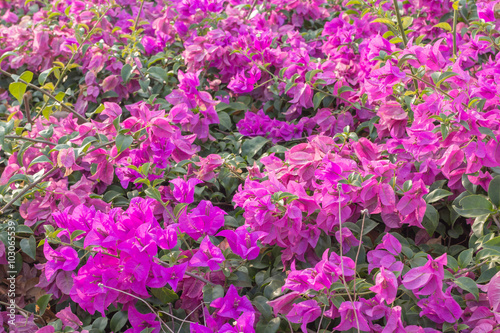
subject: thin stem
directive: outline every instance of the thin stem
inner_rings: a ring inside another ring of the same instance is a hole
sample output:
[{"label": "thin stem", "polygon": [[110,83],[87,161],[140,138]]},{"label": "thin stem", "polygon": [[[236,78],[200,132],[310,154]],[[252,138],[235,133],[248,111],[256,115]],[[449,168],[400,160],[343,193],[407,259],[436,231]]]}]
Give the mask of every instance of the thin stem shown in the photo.
[{"label": "thin stem", "polygon": [[258,1],[259,0],[254,0],[253,4],[252,5],[250,10],[245,18],[245,22],[246,21],[248,20],[256,5]]},{"label": "thin stem", "polygon": [[[33,315],[38,318],[43,320],[45,323],[45,321],[42,316],[39,315],[24,309],[16,305],[15,304],[15,308],[19,311],[30,315]],[[9,306],[11,305],[5,302],[0,301],[0,305],[1,304],[5,306]]]},{"label": "thin stem", "polygon": [[47,177],[59,168],[55,166],[50,170],[48,171],[39,178],[39,179],[32,183],[28,186],[24,187],[22,191],[20,192],[3,207],[0,210],[0,215],[2,215],[5,211],[7,209],[16,201],[23,196],[30,190],[45,179]]},{"label": "thin stem", "polygon": [[[54,91],[59,85],[62,81],[66,74],[70,65],[73,61],[76,55],[80,53],[82,49],[85,44],[93,34],[97,27],[100,23],[111,7],[112,6],[108,6],[104,12],[99,18],[93,27],[80,44],[76,51],[72,55],[69,60],[64,67],[62,72],[59,77],[54,86]],[[75,110],[71,109],[70,112],[74,113],[77,118],[85,122],[89,122],[86,118],[77,113]],[[36,115],[34,121],[38,117],[48,104],[48,101],[46,101],[40,110]]]},{"label": "thin stem", "polygon": [[[316,88],[311,87],[313,91],[320,92],[328,96],[336,98],[348,103],[353,106],[356,104],[338,95],[334,95],[332,94]],[[278,80],[286,83],[286,80],[282,79],[275,75],[266,68],[264,66],[257,64],[252,61],[252,64],[256,65],[262,70],[263,70],[269,74],[274,78],[277,78]],[[363,107],[365,109],[371,111],[375,111],[374,109]]]},{"label": "thin stem", "polygon": [[162,331],[164,331],[163,327],[164,326],[172,333],[176,333],[166,325],[166,323],[161,320],[160,316],[148,302],[141,298],[134,295],[118,289],[104,285],[103,283],[99,283],[98,286],[102,288],[105,288],[119,292],[134,298],[144,303],[152,312],[156,314],[160,322],[163,326],[162,325]]},{"label": "thin stem", "polygon": [[185,274],[189,276],[197,279],[203,282],[212,286],[215,286],[216,284],[200,276],[186,271]]},{"label": "thin stem", "polygon": [[321,327],[322,321],[324,317],[325,307],[323,307],[322,312],[322,314],[319,322],[318,327],[317,333],[319,333],[321,329]]},{"label": "thin stem", "polygon": [[460,276],[473,271],[479,268],[487,263],[488,263],[488,261],[484,261],[480,263],[475,265],[474,266],[464,270],[458,272],[455,276],[456,277]]},{"label": "thin stem", "polygon": [[342,277],[342,281],[347,294],[350,301],[352,305],[355,317],[357,330],[360,333],[359,323],[356,306],[355,305],[346,282],[343,261],[343,247],[342,242],[343,244],[342,232],[341,209],[341,189],[342,185],[340,184],[339,183],[337,188],[339,192],[339,225],[340,243],[339,241],[340,249],[340,258]]},{"label": "thin stem", "polygon": [[54,146],[58,145],[57,144],[52,142],[40,139],[31,138],[22,136],[10,135],[6,135],[5,138],[11,139],[15,139],[19,140],[28,141],[36,143],[40,143],[49,145]]},{"label": "thin stem", "polygon": [[492,215],[493,219],[499,230],[500,232],[500,222],[497,217],[493,215],[493,217]]},{"label": "thin stem", "polygon": [[457,54],[457,22],[458,12],[458,8],[454,10],[453,23],[453,55],[456,60]]},{"label": "thin stem", "polygon": [[[64,109],[74,114],[77,118],[81,120],[81,121],[88,122],[88,120],[79,114],[72,108],[58,101],[51,93],[32,84],[19,78],[17,81],[25,84],[29,87],[35,90],[40,92],[56,102]],[[0,73],[9,77],[12,78],[12,74],[1,69],[0,68]],[[45,102],[45,103],[41,110],[43,110],[46,106],[48,102]],[[32,122],[30,116],[28,122]]]},{"label": "thin stem", "polygon": [[446,92],[442,90],[442,89],[431,83],[422,79],[417,76],[416,75],[407,73],[407,75],[431,87],[432,87],[447,97],[451,99],[453,99],[453,97]]},{"label": "thin stem", "polygon": [[394,7],[398,25],[398,27],[400,31],[404,47],[406,48],[408,41],[404,31],[404,28],[402,23],[401,16],[399,12],[399,8],[397,0],[393,0]]},{"label": "thin stem", "polygon": [[[357,252],[355,259],[355,269],[357,269],[357,264],[360,251],[362,244],[362,240],[365,222],[366,212],[363,212],[363,216],[360,234],[360,236]],[[355,301],[356,299],[356,283],[354,283],[353,289],[353,293],[354,295],[353,297]]]},{"label": "thin stem", "polygon": [[134,24],[133,31],[135,32],[137,28],[139,19],[143,9],[144,4],[144,0],[142,0],[141,3],[136,19]]},{"label": "thin stem", "polygon": [[[401,36],[403,43],[404,48],[406,48],[408,43],[407,37],[405,33],[404,28],[399,10],[399,8],[397,0],[393,0],[398,26]],[[416,80],[414,78],[413,82],[417,93],[417,97],[419,95],[418,90],[419,92],[418,84]],[[411,68],[412,75],[413,74],[415,74],[413,68]]]},{"label": "thin stem", "polygon": [[26,118],[28,123],[32,125],[31,112],[29,105],[29,102],[31,98],[30,99],[31,94],[29,94],[25,93],[23,96],[23,101],[25,108]]},{"label": "thin stem", "polygon": [[181,323],[177,333],[180,333],[183,325],[186,322],[192,324],[190,323],[195,323],[191,321],[186,320],[199,308],[199,307],[203,305],[203,303],[201,303],[194,309],[183,319],[178,318],[172,315],[172,317],[177,319],[181,321]]}]

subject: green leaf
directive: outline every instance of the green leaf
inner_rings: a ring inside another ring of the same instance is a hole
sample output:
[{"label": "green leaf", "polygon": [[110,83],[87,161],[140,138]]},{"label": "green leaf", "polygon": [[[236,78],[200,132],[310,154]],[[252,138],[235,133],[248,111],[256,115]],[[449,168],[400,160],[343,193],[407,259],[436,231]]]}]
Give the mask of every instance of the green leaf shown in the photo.
[{"label": "green leaf", "polygon": [[268,151],[268,152],[273,153],[284,153],[289,149],[285,147],[280,145],[273,145]]},{"label": "green leaf", "polygon": [[497,141],[496,137],[494,133],[491,128],[483,127],[479,127],[478,129],[481,134],[487,135],[492,138],[496,141]]},{"label": "green leaf", "polygon": [[320,105],[323,100],[327,95],[325,93],[321,92],[316,92],[313,98],[314,109],[316,110]]},{"label": "green leaf", "polygon": [[436,189],[424,196],[424,200],[428,203],[433,203],[441,199],[451,195],[453,194],[452,192],[442,189]]},{"label": "green leaf", "polygon": [[345,92],[350,92],[355,91],[349,86],[341,86],[343,87],[339,88],[337,94],[339,95]]},{"label": "green leaf", "polygon": [[110,328],[112,332],[118,332],[124,327],[128,320],[128,316],[127,312],[119,311],[115,313],[111,319],[110,324]]},{"label": "green leaf", "polygon": [[168,80],[168,76],[167,72],[163,68],[155,66],[156,67],[150,67],[147,71],[150,75],[166,83]]},{"label": "green leaf", "polygon": [[224,290],[222,286],[220,285],[210,286],[212,285],[205,285],[203,288],[203,298],[204,302],[210,303],[215,299],[224,297]]},{"label": "green leaf", "polygon": [[305,78],[306,78],[306,82],[310,83],[313,77],[318,73],[322,72],[324,70],[319,69],[315,69],[315,70],[310,71],[306,73]]},{"label": "green leaf", "polygon": [[23,97],[26,91],[27,85],[23,83],[19,82],[14,82],[9,85],[9,91],[18,101],[21,105]]},{"label": "green leaf", "polygon": [[154,199],[155,199],[162,204],[164,204],[161,197],[161,194],[158,189],[154,188],[150,187],[152,188],[149,188],[144,191],[146,194],[148,196]]},{"label": "green leaf", "polygon": [[458,263],[456,259],[452,256],[451,255],[447,255],[447,264],[446,266],[450,268],[455,272],[457,272],[459,269]]},{"label": "green leaf", "polygon": [[80,230],[76,230],[71,233],[70,240],[72,241],[78,237],[79,236],[86,233],[86,231]]},{"label": "green leaf", "polygon": [[422,224],[426,230],[429,236],[433,235],[439,223],[439,214],[435,208],[432,205],[428,204],[426,206],[426,211],[423,219]]},{"label": "green leaf", "polygon": [[470,278],[466,277],[459,277],[454,281],[457,286],[473,294],[477,301],[479,298],[479,290],[475,281]]},{"label": "green leaf", "polygon": [[182,211],[184,207],[188,206],[188,203],[181,203],[177,204],[174,208],[173,213],[175,217],[179,217],[180,212]]},{"label": "green leaf", "polygon": [[453,205],[454,210],[460,215],[468,218],[481,216],[482,215],[491,214],[493,211],[493,206],[484,196],[478,195],[470,195],[462,198],[459,203],[460,207]]},{"label": "green leaf", "polygon": [[11,51],[3,53],[0,57],[0,65],[2,61],[6,58],[10,56],[13,56],[18,55],[14,52]]},{"label": "green leaf", "polygon": [[490,215],[488,214],[484,215],[483,215],[476,217],[474,222],[472,226],[472,230],[474,234],[478,237],[482,237],[484,235],[483,231],[485,222],[487,221]]},{"label": "green leaf", "polygon": [[389,42],[393,44],[395,44],[403,42],[403,40],[399,37],[394,37],[396,38],[392,38]]},{"label": "green leaf", "polygon": [[34,161],[32,161],[29,165],[29,167],[30,167],[35,164],[40,163],[51,163],[49,164],[53,165],[53,162],[45,155],[41,155],[32,160]]},{"label": "green leaf", "polygon": [[273,279],[269,284],[265,286],[264,291],[264,295],[266,298],[271,300],[283,294],[282,287],[284,285],[284,281],[276,279]]},{"label": "green leaf", "polygon": [[406,30],[413,22],[413,17],[403,17],[402,20],[403,29]]},{"label": "green leaf", "polygon": [[106,317],[99,317],[94,321],[92,325],[92,329],[95,329],[99,331],[100,332],[104,332],[108,323],[108,318]]},{"label": "green leaf", "polygon": [[115,141],[117,149],[117,152],[120,153],[129,148],[133,141],[133,137],[129,135],[119,134],[118,134]]},{"label": "green leaf", "polygon": [[28,83],[32,83],[31,82],[33,78],[33,73],[29,71],[24,71],[26,72],[23,72],[19,78],[19,79],[23,80]]},{"label": "green leaf", "polygon": [[151,291],[153,295],[161,301],[164,305],[167,304],[175,302],[179,297],[173,290],[166,287],[162,287],[164,288],[151,288]]},{"label": "green leaf", "polygon": [[54,69],[53,68],[49,68],[41,73],[38,77],[38,81],[41,86],[43,86],[44,85],[46,81],[48,76],[51,74]]},{"label": "green leaf", "polygon": [[33,234],[33,230],[29,227],[25,225],[18,225],[16,228],[16,233],[18,233]]},{"label": "green leaf", "polygon": [[274,317],[272,312],[272,308],[268,305],[268,299],[263,296],[259,295],[260,296],[256,296],[253,300],[252,303],[263,316],[266,321],[270,320]]},{"label": "green leaf", "polygon": [[452,72],[443,72],[439,77],[437,83],[436,81],[436,86],[438,87],[447,79],[451,77],[458,76],[459,74]]},{"label": "green leaf", "polygon": [[232,122],[230,116],[225,112],[220,112],[218,114],[220,125],[220,126],[222,129],[231,130],[232,124]]},{"label": "green leaf", "polygon": [[133,69],[131,65],[130,64],[126,64],[122,67],[121,71],[121,75],[122,79],[125,84],[129,82],[132,74]]},{"label": "green leaf", "polygon": [[281,320],[279,317],[271,319],[269,322],[262,321],[262,320],[257,323],[256,328],[256,332],[263,333],[274,333],[278,332],[280,326]]},{"label": "green leaf", "polygon": [[122,196],[124,194],[116,191],[111,190],[107,192],[103,195],[103,200],[108,203],[112,201],[118,197]]},{"label": "green leaf", "polygon": [[473,251],[475,250],[471,248],[461,252],[458,258],[458,264],[461,268],[465,268],[469,265],[472,260],[473,256]]},{"label": "green leaf", "polygon": [[27,239],[25,238],[21,240],[20,244],[21,250],[33,259],[36,260],[36,241],[33,235]]},{"label": "green leaf", "polygon": [[488,195],[492,203],[498,208],[500,208],[500,175],[492,179],[489,184],[488,191]]},{"label": "green leaf", "polygon": [[269,142],[269,140],[263,137],[259,136],[256,137],[245,141],[242,145],[242,155],[251,158],[267,143]]},{"label": "green leaf", "polygon": [[391,20],[386,18],[378,18],[374,20],[370,23],[377,23],[375,22],[387,24],[393,26],[396,24]]},{"label": "green leaf", "polygon": [[52,294],[46,294],[42,296],[36,302],[40,310],[40,315],[43,315],[45,312],[47,308],[47,306],[51,298]]},{"label": "green leaf", "polygon": [[441,28],[450,32],[452,31],[452,29],[450,25],[451,24],[449,24],[445,22],[440,22],[442,23],[439,23],[433,26],[434,27],[436,27]]}]

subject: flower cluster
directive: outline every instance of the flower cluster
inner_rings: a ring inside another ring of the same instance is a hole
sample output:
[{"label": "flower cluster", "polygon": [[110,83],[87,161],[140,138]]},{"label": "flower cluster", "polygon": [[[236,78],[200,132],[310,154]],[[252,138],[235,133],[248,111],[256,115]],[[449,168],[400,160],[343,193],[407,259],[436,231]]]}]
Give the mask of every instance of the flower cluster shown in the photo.
[{"label": "flower cluster", "polygon": [[[1,281],[13,272],[24,296],[14,295],[20,314],[0,313],[0,331],[49,333],[61,331],[176,332],[336,331],[403,332],[498,332],[500,277],[496,265],[500,251],[500,115],[499,2],[432,0],[380,2],[305,0],[282,1],[196,0],[169,1],[133,0],[27,1],[0,1],[0,162],[1,216],[17,226],[13,235],[0,225],[0,263],[11,265],[8,253],[15,252],[14,268],[0,270]],[[14,252],[7,239],[14,236]]]}]

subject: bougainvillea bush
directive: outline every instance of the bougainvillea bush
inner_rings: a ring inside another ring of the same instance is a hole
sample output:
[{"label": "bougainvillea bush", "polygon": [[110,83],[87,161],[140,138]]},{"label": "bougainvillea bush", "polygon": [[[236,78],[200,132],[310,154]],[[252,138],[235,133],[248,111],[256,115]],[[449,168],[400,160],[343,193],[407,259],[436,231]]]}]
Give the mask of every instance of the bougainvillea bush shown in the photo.
[{"label": "bougainvillea bush", "polygon": [[5,0],[0,2],[0,213],[0,332],[120,332],[153,333],[396,332],[500,332],[500,56],[500,1],[396,0],[392,1],[276,0]]}]

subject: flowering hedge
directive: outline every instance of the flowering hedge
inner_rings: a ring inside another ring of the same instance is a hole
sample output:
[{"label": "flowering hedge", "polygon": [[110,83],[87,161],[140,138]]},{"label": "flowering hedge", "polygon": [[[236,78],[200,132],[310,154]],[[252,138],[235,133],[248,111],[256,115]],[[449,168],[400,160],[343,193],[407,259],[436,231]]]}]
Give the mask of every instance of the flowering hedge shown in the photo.
[{"label": "flowering hedge", "polygon": [[382,1],[268,0],[157,0],[6,0],[0,2],[0,156],[1,160],[0,195],[0,289],[0,332],[138,332],[249,333],[300,332],[500,332],[500,58],[500,1],[456,0]]}]

